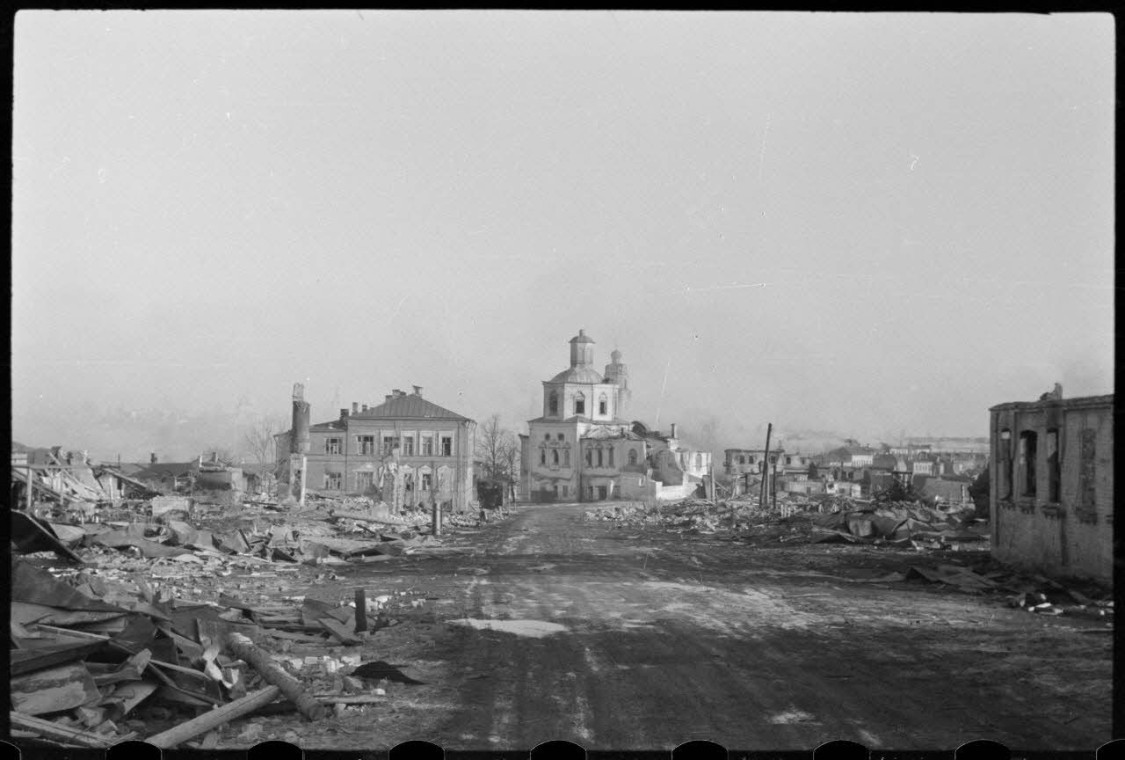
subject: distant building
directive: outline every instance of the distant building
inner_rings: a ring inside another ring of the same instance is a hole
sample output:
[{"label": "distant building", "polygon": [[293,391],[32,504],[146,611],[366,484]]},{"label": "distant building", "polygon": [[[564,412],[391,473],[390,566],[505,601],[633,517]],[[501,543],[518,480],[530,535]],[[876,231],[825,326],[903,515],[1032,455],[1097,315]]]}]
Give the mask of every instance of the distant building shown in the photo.
[{"label": "distant building", "polygon": [[542,383],[542,415],[528,422],[528,434],[521,436],[520,496],[536,502],[565,501],[591,501],[611,499],[674,499],[694,495],[711,469],[711,453],[681,448],[674,423],[668,436],[625,418],[630,394],[628,369],[621,361],[621,351],[614,351],[603,375],[593,367],[593,341],[582,329],[570,342],[570,366]]},{"label": "distant building", "polygon": [[991,407],[991,459],[993,470],[990,480],[991,545],[993,555],[1001,561],[1040,569],[1048,573],[1091,577],[1107,583],[1112,582],[1114,501],[1113,494],[1113,395],[1063,399],[1060,386],[1055,391],[1034,402],[1012,402]]},{"label": "distant building", "polygon": [[[337,419],[313,425],[295,424],[294,428],[276,436],[279,469],[289,468],[292,439],[296,429],[299,439],[307,436],[305,484],[308,490],[340,494],[378,495],[393,508],[439,503],[447,510],[468,511],[474,501],[473,454],[476,422],[423,398],[421,387],[415,386],[412,394],[395,388],[378,407],[353,403],[351,409],[341,408]],[[299,481],[298,472],[290,475],[290,483]],[[295,395],[295,405],[305,403]]]}]

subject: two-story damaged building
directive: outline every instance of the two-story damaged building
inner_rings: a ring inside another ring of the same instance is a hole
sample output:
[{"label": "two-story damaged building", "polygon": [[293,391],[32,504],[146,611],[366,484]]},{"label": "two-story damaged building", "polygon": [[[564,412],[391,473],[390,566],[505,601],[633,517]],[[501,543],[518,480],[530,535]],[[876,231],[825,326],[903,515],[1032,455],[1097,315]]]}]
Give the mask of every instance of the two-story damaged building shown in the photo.
[{"label": "two-story damaged building", "polygon": [[[474,498],[473,456],[476,422],[424,399],[420,386],[414,386],[413,394],[395,389],[377,407],[353,403],[351,409],[342,408],[337,419],[317,424],[302,426],[296,418],[301,412],[295,407],[294,429],[299,431],[299,438],[307,438],[304,448],[307,487],[311,491],[378,496],[395,509],[438,503],[447,510],[468,511]],[[278,465],[284,466],[289,462],[293,429],[277,436]]]},{"label": "two-story damaged building", "polygon": [[1033,402],[1004,403],[991,408],[991,542],[993,555],[1003,562],[1040,569],[1051,574],[1089,577],[1108,583],[1112,582],[1113,552],[1113,395],[1063,399],[1060,385],[1054,391]]},{"label": "two-story damaged building", "polygon": [[682,448],[676,436],[676,425],[671,426],[671,435],[663,435],[625,417],[630,394],[628,372],[620,351],[614,351],[603,375],[593,367],[593,340],[582,331],[570,341],[570,366],[542,384],[542,415],[529,421],[529,433],[521,436],[520,497],[534,501],[588,501],[612,499],[677,499],[695,494],[711,467],[711,453]]}]

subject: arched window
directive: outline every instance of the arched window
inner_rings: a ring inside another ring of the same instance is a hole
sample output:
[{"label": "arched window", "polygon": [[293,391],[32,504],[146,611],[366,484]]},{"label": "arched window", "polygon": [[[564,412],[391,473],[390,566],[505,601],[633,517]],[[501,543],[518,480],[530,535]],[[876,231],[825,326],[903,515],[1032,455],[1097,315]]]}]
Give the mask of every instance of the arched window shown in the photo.
[{"label": "arched window", "polygon": [[702,467],[702,453],[696,453],[695,458],[695,466],[697,469]]},{"label": "arched window", "polygon": [[592,466],[593,459],[593,449],[587,448],[585,453],[585,457],[587,466]]},{"label": "arched window", "polygon": [[570,451],[569,447],[564,450],[564,466],[569,467],[571,466],[570,458]]},{"label": "arched window", "polygon": [[549,398],[549,414],[553,416],[558,415],[558,395],[556,391],[551,391]]},{"label": "arched window", "polygon": [[559,465],[559,453],[557,449],[553,449],[552,452],[553,465]]},{"label": "arched window", "polygon": [[608,411],[608,403],[607,399],[606,394],[602,393],[599,398],[598,409],[599,415],[606,415]]},{"label": "arched window", "polygon": [[578,392],[575,396],[574,404],[575,414],[578,415],[585,415],[585,398],[583,392]]},{"label": "arched window", "polygon": [[630,449],[628,453],[628,461],[629,465],[634,466],[637,464],[638,458],[637,451],[634,449]]},{"label": "arched window", "polygon": [[541,464],[545,465],[546,463],[546,450],[545,448],[541,448]]},{"label": "arched window", "polygon": [[599,447],[597,450],[597,466],[602,468],[603,464],[603,450]]}]

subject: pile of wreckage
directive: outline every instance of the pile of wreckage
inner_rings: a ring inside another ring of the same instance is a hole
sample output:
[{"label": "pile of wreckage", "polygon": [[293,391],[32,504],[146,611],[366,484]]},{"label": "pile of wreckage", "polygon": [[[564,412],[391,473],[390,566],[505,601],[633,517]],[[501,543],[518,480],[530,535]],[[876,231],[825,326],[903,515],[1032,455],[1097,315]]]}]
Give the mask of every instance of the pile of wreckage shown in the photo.
[{"label": "pile of wreckage", "polygon": [[751,539],[769,536],[783,542],[799,540],[814,543],[867,543],[919,548],[958,548],[965,543],[987,544],[987,534],[974,516],[972,507],[942,510],[911,502],[874,503],[840,497],[827,496],[798,500],[785,498],[775,507],[761,505],[756,498],[715,502],[695,499],[651,507],[640,504],[629,504],[586,511],[586,520],[614,521],[623,526],[652,526],[672,531],[708,534],[729,530]]},{"label": "pile of wreckage", "polygon": [[[368,597],[364,589],[355,589],[355,599],[326,602],[293,591],[340,580],[331,567],[383,561],[401,557],[466,553],[470,548],[441,545],[427,509],[393,513],[386,505],[366,498],[310,498],[305,507],[262,500],[208,502],[179,495],[159,496],[137,486],[114,498],[77,478],[73,469],[13,469],[13,482],[31,485],[10,508],[11,564],[11,727],[12,738],[96,749],[136,738],[162,747],[214,748],[224,724],[244,717],[296,710],[309,720],[386,700],[380,679],[416,683],[382,661],[361,662],[362,646],[374,632],[396,625],[405,611],[425,604],[410,591]],[[442,526],[477,526],[487,516],[443,515]],[[185,710],[200,713],[194,719],[178,720]],[[508,510],[491,510],[487,518],[505,517]]]},{"label": "pile of wreckage", "polygon": [[[290,598],[291,604],[251,603],[234,595],[220,594],[218,603],[167,598],[141,572],[122,578],[94,570],[41,568],[25,558],[14,558],[11,567],[11,736],[16,739],[31,739],[78,747],[105,748],[122,741],[140,739],[160,747],[212,748],[224,723],[251,715],[295,711],[310,720],[379,702],[386,692],[373,684],[396,676],[383,662],[363,663],[360,646],[376,631],[395,624],[395,611],[425,603],[408,592],[370,598],[360,589],[351,604],[335,604],[304,597]],[[178,709],[199,713],[153,734],[152,725],[168,724]],[[334,647],[341,650],[337,656],[323,654]]]}]

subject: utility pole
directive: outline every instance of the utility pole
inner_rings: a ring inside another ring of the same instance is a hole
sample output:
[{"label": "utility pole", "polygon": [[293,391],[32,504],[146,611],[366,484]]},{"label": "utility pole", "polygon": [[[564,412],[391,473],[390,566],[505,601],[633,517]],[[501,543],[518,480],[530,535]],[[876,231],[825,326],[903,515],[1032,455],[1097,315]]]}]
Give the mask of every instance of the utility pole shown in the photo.
[{"label": "utility pole", "polygon": [[763,476],[760,493],[760,506],[765,508],[768,504],[768,485],[770,477],[769,457],[770,447],[770,440],[772,432],[772,423],[768,423],[765,451],[763,462]]}]

